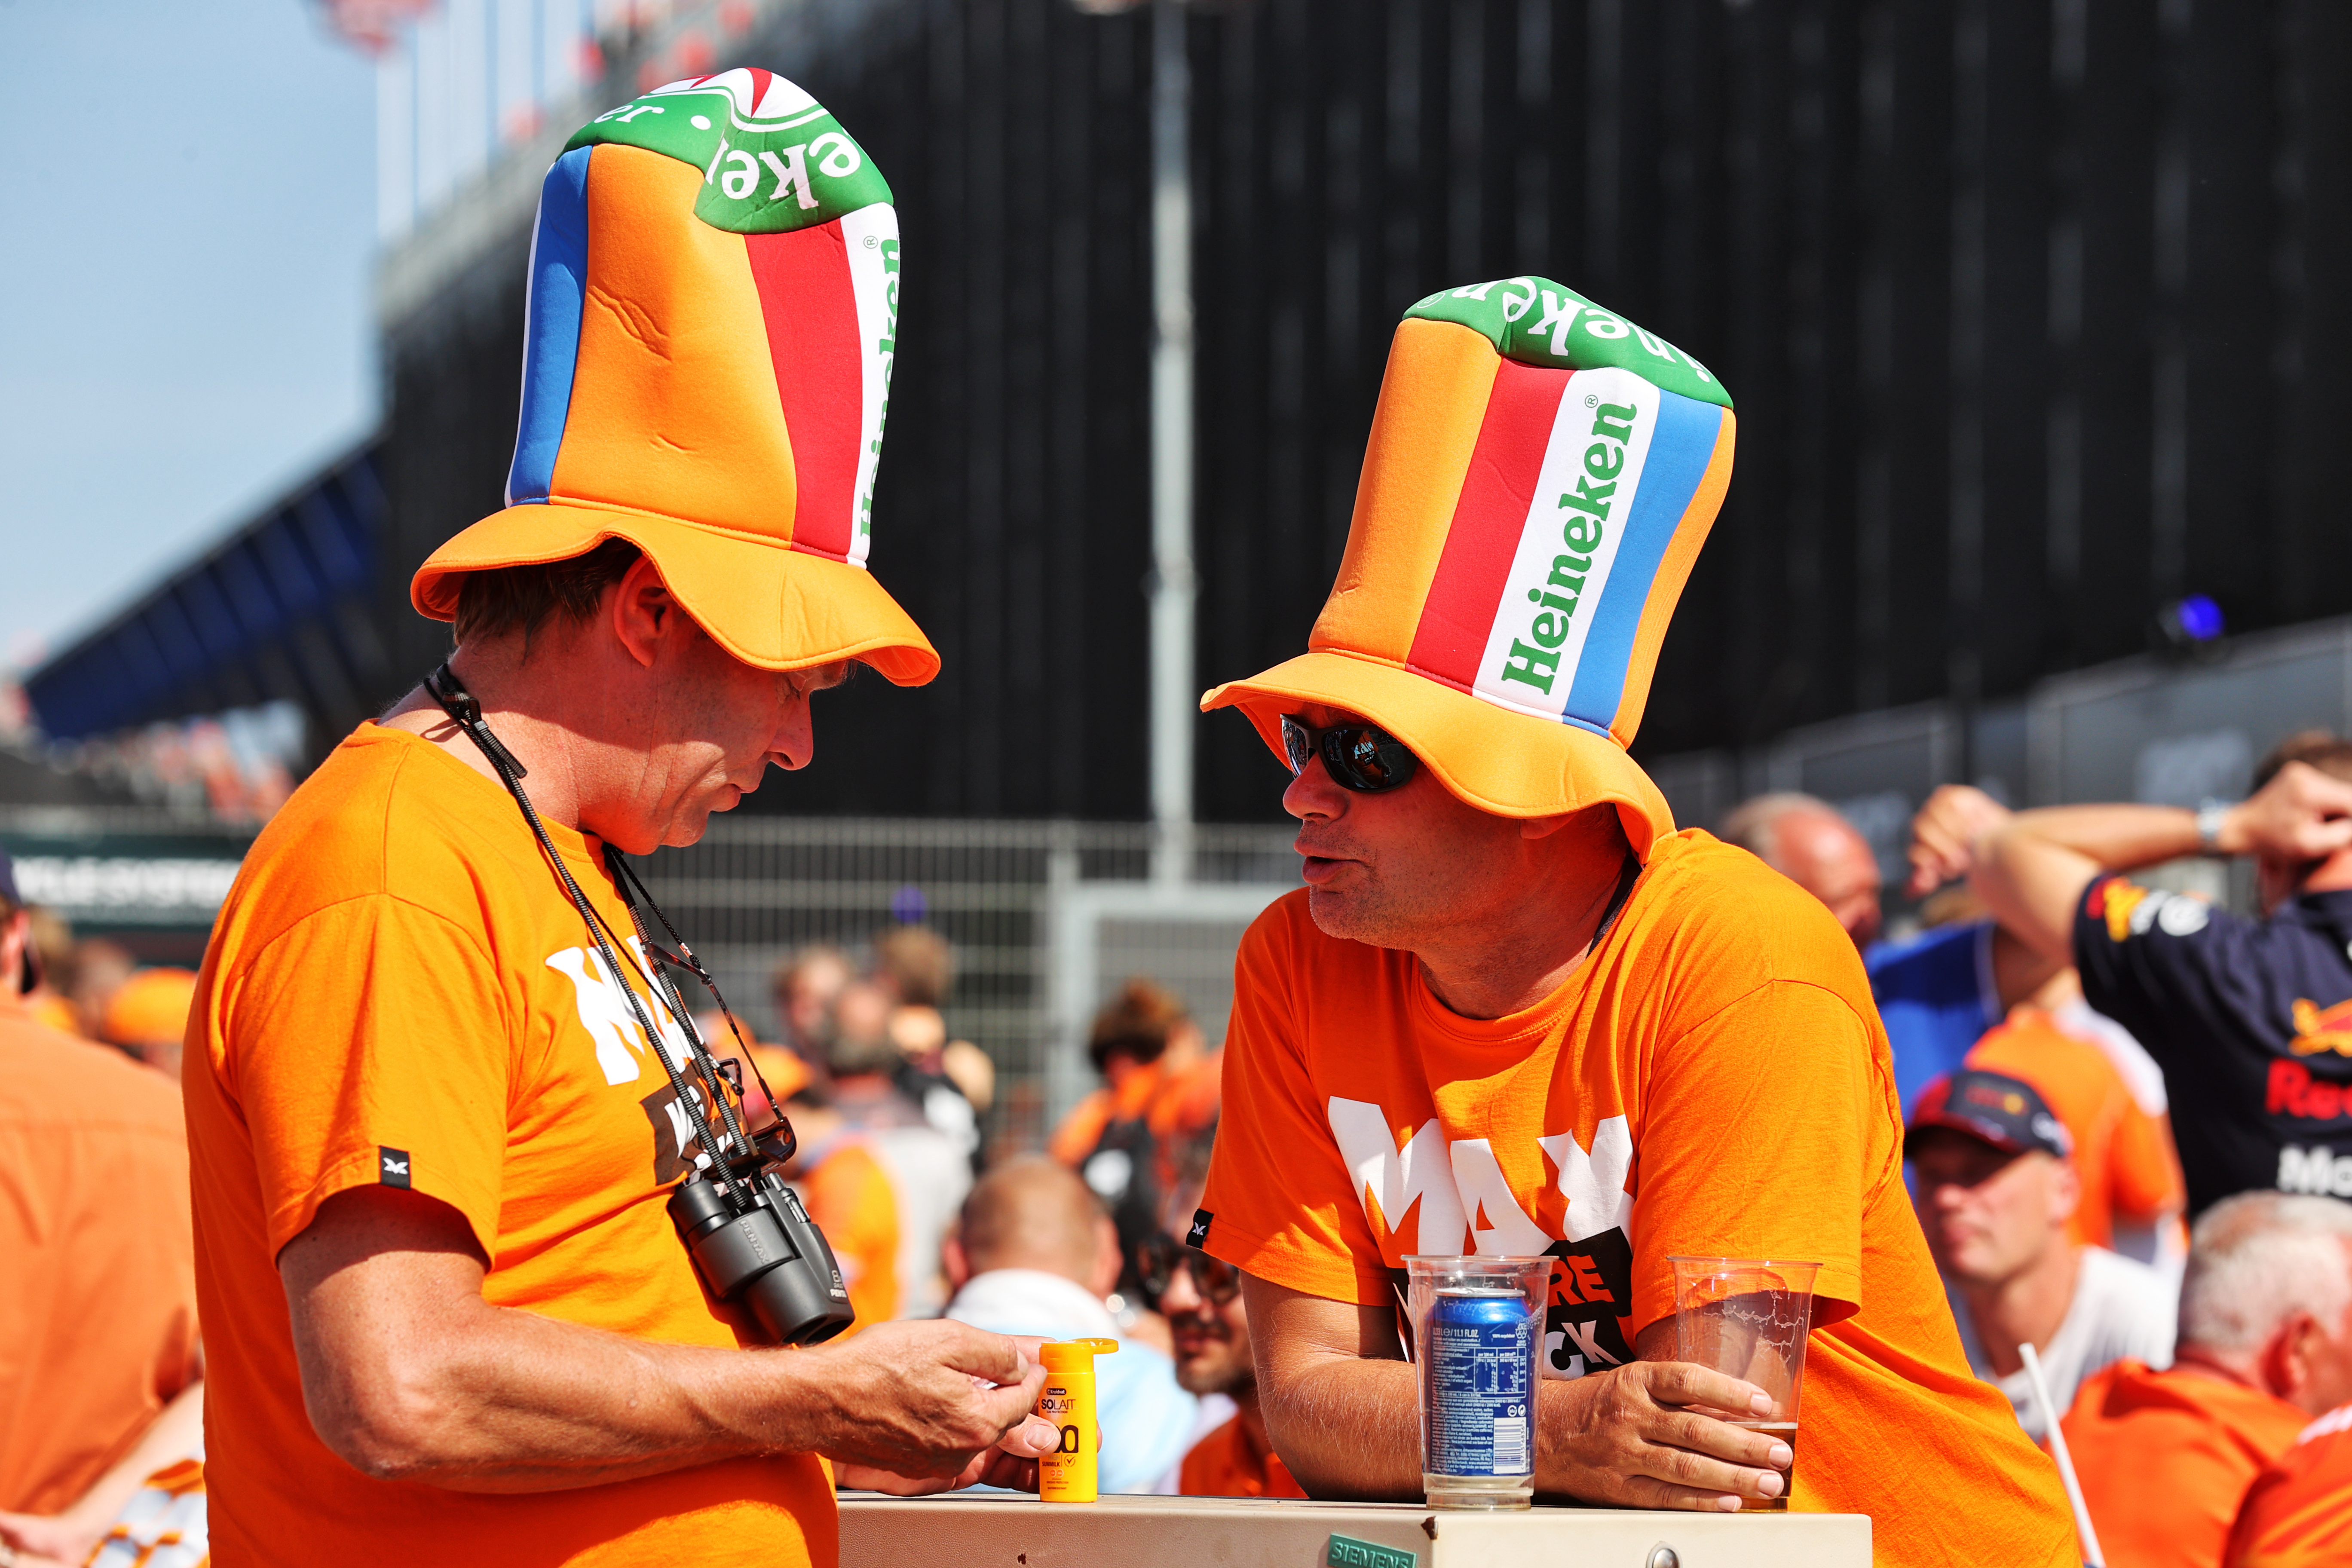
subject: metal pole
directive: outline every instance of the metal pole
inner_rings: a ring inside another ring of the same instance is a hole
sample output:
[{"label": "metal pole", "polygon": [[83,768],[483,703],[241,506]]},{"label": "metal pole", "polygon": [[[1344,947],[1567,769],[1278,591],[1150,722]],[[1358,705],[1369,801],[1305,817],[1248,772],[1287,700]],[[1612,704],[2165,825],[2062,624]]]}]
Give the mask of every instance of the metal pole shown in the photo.
[{"label": "metal pole", "polygon": [[1193,504],[1193,317],[1190,271],[1192,221],[1188,161],[1190,77],[1181,0],[1152,0],[1153,262],[1154,328],[1151,363],[1151,509],[1154,564],[1150,609],[1150,700],[1151,803],[1158,831],[1151,869],[1155,881],[1188,881],[1192,870],[1193,736],[1198,718],[1194,631],[1196,590],[1192,546]]}]

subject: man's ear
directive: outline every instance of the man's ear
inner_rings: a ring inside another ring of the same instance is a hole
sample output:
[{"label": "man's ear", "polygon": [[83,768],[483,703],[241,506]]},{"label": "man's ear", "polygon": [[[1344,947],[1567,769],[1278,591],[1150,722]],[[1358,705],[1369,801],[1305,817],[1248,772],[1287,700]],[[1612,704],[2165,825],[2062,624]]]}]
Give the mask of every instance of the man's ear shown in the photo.
[{"label": "man's ear", "polygon": [[968,1256],[958,1237],[951,1234],[941,1243],[941,1266],[951,1290],[960,1290],[972,1276]]},{"label": "man's ear", "polygon": [[2289,1314],[2275,1329],[2258,1356],[2257,1372],[2267,1390],[2279,1398],[2293,1402],[2310,1381],[2311,1342],[2323,1334],[2317,1320],[2307,1310],[2299,1310]]},{"label": "man's ear", "polygon": [[666,638],[674,636],[684,616],[650,557],[641,555],[607,594],[604,616],[623,647],[640,667],[651,668],[657,646]]},{"label": "man's ear", "polygon": [[2057,1161],[2052,1183],[2051,1196],[2052,1217],[2055,1223],[2063,1225],[2074,1215],[2081,1200],[2081,1182],[2079,1173],[2071,1160]]}]

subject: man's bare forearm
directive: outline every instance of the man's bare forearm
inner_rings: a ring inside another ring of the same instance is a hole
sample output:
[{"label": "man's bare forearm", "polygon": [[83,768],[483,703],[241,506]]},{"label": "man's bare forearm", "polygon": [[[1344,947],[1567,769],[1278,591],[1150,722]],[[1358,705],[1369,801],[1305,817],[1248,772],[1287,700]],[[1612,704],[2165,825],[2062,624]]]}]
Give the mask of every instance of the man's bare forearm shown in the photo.
[{"label": "man's bare forearm", "polygon": [[1276,1448],[1301,1485],[1315,1498],[1387,1501],[1418,1500],[1423,1494],[1414,1369],[1402,1362],[1337,1357],[1297,1371],[1276,1384],[1261,1382],[1262,1408]]},{"label": "man's bare forearm", "polygon": [[2046,807],[2018,813],[1985,834],[1976,851],[1970,883],[2003,929],[2051,963],[2072,963],[2074,913],[2087,885],[2104,870],[2125,870],[2198,853],[2203,848],[2193,813],[2179,808],[2121,804]]},{"label": "man's bare forearm", "polygon": [[954,1323],[887,1323],[815,1351],[742,1350],[648,1342],[488,1303],[480,1295],[482,1267],[453,1210],[419,1195],[372,1188],[331,1201],[319,1221],[280,1257],[308,1414],[323,1442],[363,1473],[475,1491],[537,1491],[601,1484],[743,1456],[808,1452],[908,1476],[952,1475],[1022,1422],[1042,1373],[1014,1342]]}]

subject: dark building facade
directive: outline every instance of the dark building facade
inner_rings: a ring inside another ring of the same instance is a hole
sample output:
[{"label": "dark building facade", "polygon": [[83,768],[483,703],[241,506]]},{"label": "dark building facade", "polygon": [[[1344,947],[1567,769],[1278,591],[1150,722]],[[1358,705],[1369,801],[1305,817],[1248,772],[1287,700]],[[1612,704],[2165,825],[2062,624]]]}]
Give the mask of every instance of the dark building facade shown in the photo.
[{"label": "dark building facade", "polygon": [[[1403,308],[1438,287],[1527,272],[1559,279],[1692,350],[1738,399],[1740,457],[1727,503],[1668,637],[1640,744],[1647,754],[1752,743],[1801,722],[1935,698],[1992,702],[2049,673],[2140,650],[2161,604],[2203,592],[2246,630],[2352,610],[2352,531],[2338,520],[2333,458],[2352,399],[2332,366],[2352,353],[2352,8],[2326,0],[1234,0],[1190,8],[1198,354],[1199,686],[1297,652],[1338,562],[1388,340]],[[818,766],[769,784],[747,809],[1128,818],[1146,814],[1150,17],[1083,16],[1064,0],[811,0],[723,53],[793,74],[860,137],[895,187],[908,258],[889,437],[876,500],[874,570],[939,642],[946,670],[931,688],[901,692],[869,676],[824,700]],[[391,504],[375,598],[393,670],[421,672],[446,639],[404,609],[407,572],[436,542],[496,505],[515,425],[527,215],[385,329],[391,418],[376,458]],[[1267,818],[1281,773],[1238,718],[1203,720],[1196,798],[1210,819]],[[613,52],[615,101],[663,44]]]}]

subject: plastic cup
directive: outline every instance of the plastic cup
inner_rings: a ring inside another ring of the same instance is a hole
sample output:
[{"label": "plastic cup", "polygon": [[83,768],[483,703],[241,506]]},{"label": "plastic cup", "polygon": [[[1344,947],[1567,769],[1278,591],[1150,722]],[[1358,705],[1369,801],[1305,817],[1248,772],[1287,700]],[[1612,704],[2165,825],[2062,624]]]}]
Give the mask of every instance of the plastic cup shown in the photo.
[{"label": "plastic cup", "polygon": [[1549,1257],[1411,1256],[1404,1259],[1409,1276],[1407,1306],[1416,1372],[1426,1503],[1433,1508],[1497,1510],[1530,1507],[1534,1488],[1539,1355],[1554,1259]]},{"label": "plastic cup", "polygon": [[[1774,1402],[1767,1415],[1699,1410],[1730,1425],[1767,1432],[1797,1449],[1804,1363],[1819,1262],[1677,1256],[1668,1258],[1675,1275],[1675,1311],[1676,1358],[1737,1377],[1761,1388]],[[1742,1511],[1786,1511],[1793,1481],[1793,1463],[1779,1497],[1767,1500],[1742,1498]]]}]

